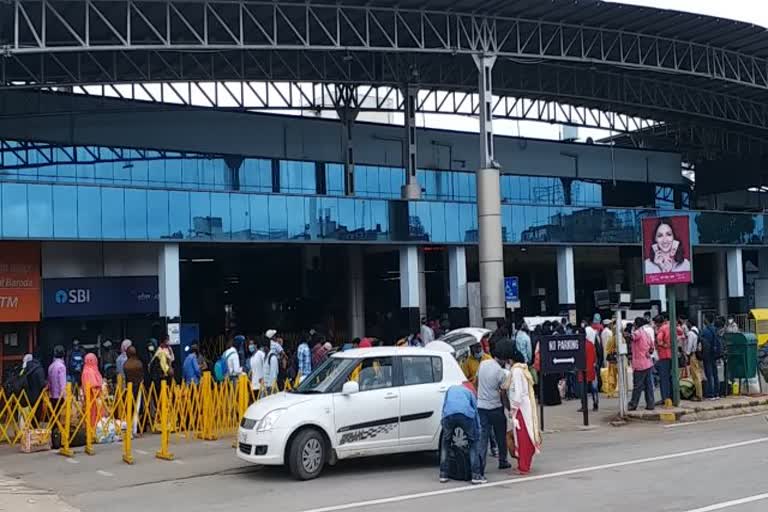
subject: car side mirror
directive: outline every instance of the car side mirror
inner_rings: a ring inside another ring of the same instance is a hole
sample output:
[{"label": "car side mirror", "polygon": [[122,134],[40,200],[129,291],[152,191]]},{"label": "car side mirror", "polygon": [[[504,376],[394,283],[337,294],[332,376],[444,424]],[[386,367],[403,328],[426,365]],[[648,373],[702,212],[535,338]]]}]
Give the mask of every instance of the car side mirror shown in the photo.
[{"label": "car side mirror", "polygon": [[360,390],[358,382],[354,381],[348,381],[343,385],[342,392],[343,395],[350,395],[358,393]]}]

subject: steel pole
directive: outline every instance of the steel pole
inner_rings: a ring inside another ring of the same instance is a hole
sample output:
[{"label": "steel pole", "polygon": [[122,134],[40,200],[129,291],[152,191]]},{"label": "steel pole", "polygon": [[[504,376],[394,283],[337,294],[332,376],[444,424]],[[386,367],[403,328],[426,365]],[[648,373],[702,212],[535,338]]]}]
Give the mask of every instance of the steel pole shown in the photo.
[{"label": "steel pole", "polygon": [[504,272],[503,257],[500,187],[500,169],[495,159],[492,120],[492,71],[496,56],[475,56],[475,62],[479,71],[480,159],[480,167],[477,172],[477,199],[478,221],[479,267],[481,294],[481,309],[484,325],[493,327],[496,320],[505,318]]},{"label": "steel pole", "polygon": [[672,390],[672,399],[674,406],[678,406],[680,402],[679,375],[678,360],[677,320],[676,307],[676,285],[667,286],[667,294],[669,317],[669,325],[672,355],[671,368]]}]

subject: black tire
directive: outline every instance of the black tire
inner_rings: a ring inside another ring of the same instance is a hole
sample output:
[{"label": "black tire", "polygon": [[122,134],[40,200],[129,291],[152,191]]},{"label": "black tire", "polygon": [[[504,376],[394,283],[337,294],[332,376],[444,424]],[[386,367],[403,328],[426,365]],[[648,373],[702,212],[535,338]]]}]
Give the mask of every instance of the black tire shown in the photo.
[{"label": "black tire", "polygon": [[294,437],[288,450],[287,464],[293,477],[299,480],[310,480],[318,477],[322,471],[327,460],[327,448],[325,440],[319,431],[313,429],[307,429],[300,432]]}]

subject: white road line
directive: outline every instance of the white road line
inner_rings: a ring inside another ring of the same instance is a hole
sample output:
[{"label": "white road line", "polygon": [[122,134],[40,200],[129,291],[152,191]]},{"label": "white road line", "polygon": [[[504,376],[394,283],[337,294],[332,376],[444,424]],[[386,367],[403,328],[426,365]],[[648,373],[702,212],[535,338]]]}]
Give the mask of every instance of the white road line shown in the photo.
[{"label": "white road line", "polygon": [[523,483],[603,470],[680,458],[758,444],[768,442],[768,436],[756,439],[684,452],[679,452],[658,456],[574,469],[540,475],[503,480],[482,485],[471,485],[385,498],[344,504],[306,510],[303,512],[331,512],[412,500],[431,497],[485,489],[493,487]]},{"label": "white road line", "polygon": [[108,477],[112,477],[115,475],[112,473],[107,471],[101,470],[97,470],[96,473],[103,476]]},{"label": "white road line", "polygon": [[176,459],[172,461],[172,463],[180,465],[184,465],[185,463],[185,462],[181,460]]},{"label": "white road line", "polygon": [[768,493],[738,499],[711,505],[704,507],[690,510],[685,512],[711,512],[758,501],[768,499]]},{"label": "white road line", "polygon": [[75,459],[71,458],[67,458],[65,459],[68,463],[75,464],[79,464],[79,461]]},{"label": "white road line", "polygon": [[765,412],[754,412],[756,413],[751,413],[733,416],[703,420],[689,422],[675,423],[670,424],[663,427],[666,429],[672,429],[684,427],[718,422],[734,420],[738,419],[758,416],[765,415]]},{"label": "white road line", "polygon": [[136,453],[143,455],[148,455],[149,453],[149,452],[142,450],[135,449]]}]

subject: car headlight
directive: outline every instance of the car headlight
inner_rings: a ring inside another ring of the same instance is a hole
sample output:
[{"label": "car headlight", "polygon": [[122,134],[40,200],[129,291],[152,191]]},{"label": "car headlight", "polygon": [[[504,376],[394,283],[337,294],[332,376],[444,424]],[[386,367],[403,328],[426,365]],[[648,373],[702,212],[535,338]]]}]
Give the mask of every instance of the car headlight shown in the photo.
[{"label": "car headlight", "polygon": [[284,413],[286,409],[277,409],[270,412],[263,417],[259,422],[256,431],[261,432],[272,430],[274,426],[279,419]]}]

